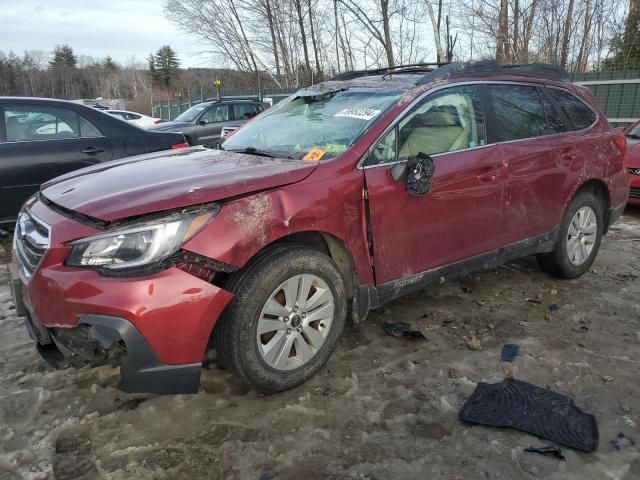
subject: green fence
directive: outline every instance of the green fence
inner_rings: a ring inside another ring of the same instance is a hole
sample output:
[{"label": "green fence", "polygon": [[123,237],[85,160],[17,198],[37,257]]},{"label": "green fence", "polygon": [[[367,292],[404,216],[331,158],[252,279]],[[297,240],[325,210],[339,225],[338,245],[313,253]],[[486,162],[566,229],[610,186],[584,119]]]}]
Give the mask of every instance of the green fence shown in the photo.
[{"label": "green fence", "polygon": [[640,70],[624,70],[621,71],[592,72],[574,75],[573,79],[576,83],[590,87],[610,122],[615,126],[627,125],[640,119]]}]

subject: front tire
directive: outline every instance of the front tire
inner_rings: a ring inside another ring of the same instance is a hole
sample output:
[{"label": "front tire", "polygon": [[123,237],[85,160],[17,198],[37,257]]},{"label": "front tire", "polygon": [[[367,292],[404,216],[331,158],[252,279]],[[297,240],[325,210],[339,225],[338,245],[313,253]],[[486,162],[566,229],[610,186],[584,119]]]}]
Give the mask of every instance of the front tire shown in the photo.
[{"label": "front tire", "polygon": [[553,276],[568,279],[577,278],[586,272],[592,265],[597,255],[601,242],[604,230],[604,207],[600,198],[590,191],[584,191],[577,194],[567,209],[560,228],[559,238],[553,251],[549,253],[538,255],[538,261],[543,270]]},{"label": "front tire", "polygon": [[343,280],[337,267],[331,258],[324,254],[306,247],[285,245],[277,247],[265,253],[230,281],[229,288],[236,296],[216,327],[216,346],[223,365],[228,368],[243,382],[263,393],[272,393],[292,388],[304,382],[325,364],[336,346],[345,324],[347,309],[347,299]]}]

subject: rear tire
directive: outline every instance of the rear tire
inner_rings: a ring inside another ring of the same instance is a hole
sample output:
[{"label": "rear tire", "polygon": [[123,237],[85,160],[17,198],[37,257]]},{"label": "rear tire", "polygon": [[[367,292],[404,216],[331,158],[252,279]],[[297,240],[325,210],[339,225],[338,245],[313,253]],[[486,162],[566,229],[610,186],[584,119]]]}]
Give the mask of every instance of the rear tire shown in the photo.
[{"label": "rear tire", "polygon": [[541,267],[546,273],[559,278],[572,279],[581,276],[591,267],[598,253],[604,230],[604,206],[600,198],[590,191],[584,191],[577,194],[567,209],[560,227],[559,237],[552,252],[538,255],[538,261]]},{"label": "rear tire", "polygon": [[304,382],[324,365],[335,348],[346,321],[347,299],[343,280],[337,267],[331,258],[320,252],[301,246],[282,245],[265,252],[250,265],[231,279],[228,289],[234,293],[235,297],[218,323],[214,333],[214,341],[221,363],[230,370],[243,382],[262,393],[272,393],[292,388]]}]

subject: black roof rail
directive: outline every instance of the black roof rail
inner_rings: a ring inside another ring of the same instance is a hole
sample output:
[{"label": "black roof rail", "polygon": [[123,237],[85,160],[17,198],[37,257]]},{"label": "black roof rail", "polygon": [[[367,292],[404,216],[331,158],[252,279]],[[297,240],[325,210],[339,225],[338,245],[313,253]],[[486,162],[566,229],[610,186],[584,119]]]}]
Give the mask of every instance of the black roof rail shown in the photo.
[{"label": "black roof rail", "polygon": [[417,63],[413,64],[407,64],[390,67],[384,67],[376,69],[351,71],[341,73],[329,79],[329,81],[338,81],[351,80],[357,78],[376,75],[397,73],[416,72],[420,72],[432,67],[440,67],[448,64],[442,63]]},{"label": "black roof rail", "polygon": [[569,80],[570,78],[565,69],[557,65],[538,63],[515,65],[500,65],[494,61],[478,61],[476,62],[457,62],[448,64],[438,68],[424,75],[417,83],[422,84],[458,76],[487,75],[485,76],[498,75],[515,75],[557,80]]}]

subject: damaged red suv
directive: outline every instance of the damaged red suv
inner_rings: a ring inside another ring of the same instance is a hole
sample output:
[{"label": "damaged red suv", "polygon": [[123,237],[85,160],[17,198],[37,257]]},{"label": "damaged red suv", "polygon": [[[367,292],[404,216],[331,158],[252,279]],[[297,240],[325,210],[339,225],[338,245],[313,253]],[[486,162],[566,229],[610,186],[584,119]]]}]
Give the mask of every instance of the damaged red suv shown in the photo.
[{"label": "damaged red suv", "polygon": [[443,278],[449,279],[534,254],[545,271],[562,278],[577,278],[593,264],[603,235],[624,209],[629,191],[629,176],[623,162],[625,137],[611,128],[587,89],[569,83],[563,70],[547,65],[504,67],[485,62],[428,68],[417,66],[349,73],[301,91],[257,117],[230,136],[219,151],[202,147],[140,156],[87,168],[50,181],[23,207],[15,230],[12,284],[17,308],[42,355],[52,363],[122,358],[120,386],[123,390],[168,393],[198,391],[204,352],[212,344],[221,363],[243,381],[262,392],[275,392],[298,385],[323,366],[333,351],[348,317],[360,323],[370,310]]}]

